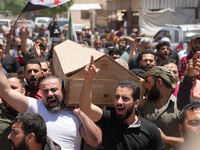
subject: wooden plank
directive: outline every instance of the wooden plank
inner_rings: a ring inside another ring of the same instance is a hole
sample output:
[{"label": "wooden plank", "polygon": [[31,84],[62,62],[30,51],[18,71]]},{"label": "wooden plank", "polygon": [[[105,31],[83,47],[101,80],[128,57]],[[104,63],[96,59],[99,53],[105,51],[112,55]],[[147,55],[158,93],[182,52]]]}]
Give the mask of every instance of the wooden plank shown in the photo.
[{"label": "wooden plank", "polygon": [[[104,54],[94,49],[86,47],[84,47],[79,44],[69,40],[67,40],[58,45],[54,47],[53,56],[53,67],[55,71],[62,71],[65,75],[71,74],[84,66],[90,62],[90,57],[93,56],[95,60],[106,54]],[[60,70],[59,66],[62,68]],[[59,68],[59,70],[57,70],[58,68]]]},{"label": "wooden plank", "polygon": [[[94,79],[92,89],[92,102],[97,105],[100,106],[113,106],[113,101],[115,93],[115,89],[118,83],[123,80],[107,79]],[[80,94],[83,84],[84,80],[82,79],[67,79],[68,81],[68,90],[67,95],[66,104],[70,106],[78,106],[79,102]],[[142,94],[141,96],[142,98],[143,93],[140,94]],[[142,83],[141,86],[139,87],[142,87]]]}]

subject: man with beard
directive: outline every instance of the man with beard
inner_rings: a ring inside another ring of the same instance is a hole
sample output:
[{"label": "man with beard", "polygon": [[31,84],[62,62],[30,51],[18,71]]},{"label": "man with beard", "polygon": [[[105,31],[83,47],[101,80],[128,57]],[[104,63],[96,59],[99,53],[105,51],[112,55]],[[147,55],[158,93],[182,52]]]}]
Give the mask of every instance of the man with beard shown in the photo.
[{"label": "man with beard", "polygon": [[47,130],[45,122],[42,117],[38,114],[34,113],[26,113],[19,115],[14,121],[14,122],[12,126],[12,131],[9,133],[8,138],[8,139],[12,145],[13,146],[9,149],[12,150],[61,150],[60,146],[56,143],[52,141],[48,136],[47,138]]},{"label": "man with beard", "polygon": [[41,65],[39,61],[35,59],[31,59],[25,64],[24,69],[24,76],[26,80],[25,89],[26,87],[26,94],[24,95],[31,97],[41,100],[42,100],[42,94],[39,88],[39,86],[42,76],[42,69]]},{"label": "man with beard", "polygon": [[129,58],[130,52],[130,48],[127,44],[128,40],[127,42],[127,38],[126,40],[124,36],[123,37],[119,39],[117,45],[119,46],[117,46],[121,53],[120,59],[121,59],[127,62]]},{"label": "man with beard", "polygon": [[141,58],[140,63],[141,69],[145,70],[143,71],[148,71],[149,70],[153,67],[156,66],[156,58],[157,58],[155,53],[151,50],[147,50],[141,53]]},{"label": "man with beard", "polygon": [[200,144],[200,108],[200,103],[196,101],[197,102],[193,102],[190,104],[186,105],[183,109],[180,114],[180,119],[179,130],[184,139],[184,143],[181,145],[177,147],[172,149],[173,150],[199,150]]},{"label": "man with beard", "polygon": [[168,42],[163,41],[165,42],[159,42],[156,46],[157,51],[156,52],[158,57],[157,64],[159,65],[168,59],[170,54],[170,43]]},{"label": "man with beard", "polygon": [[[191,49],[189,53],[181,58],[179,62],[179,76],[181,79],[182,75],[183,77],[184,75],[186,64],[194,55],[197,51],[200,51],[200,35],[194,35],[196,36],[192,36],[190,40],[190,43]],[[198,75],[197,78],[200,79],[200,75]]]},{"label": "man with beard", "polygon": [[[18,114],[19,113],[10,106],[3,100],[1,105],[0,112],[0,125],[1,123],[0,130],[0,149],[3,150],[9,149],[11,145],[7,140],[7,137],[9,133],[11,130],[11,126],[12,122]],[[19,76],[15,73],[9,73],[8,75],[7,73],[7,78],[10,85],[12,89],[13,89],[23,94],[25,94],[25,91],[24,84],[22,80],[17,77]]]},{"label": "man with beard", "polygon": [[84,112],[95,122],[99,125],[102,131],[103,135],[102,139],[103,141],[103,146],[105,150],[161,150],[165,149],[162,139],[158,130],[156,126],[150,122],[142,118],[137,114],[136,109],[139,103],[140,91],[139,87],[134,82],[130,81],[123,81],[118,84],[115,90],[114,103],[114,109],[110,110],[103,110],[97,106],[91,103],[91,94],[92,82],[94,75],[100,70],[94,66],[94,59],[92,56],[90,64],[85,67],[85,79],[80,96],[79,103],[80,109]]},{"label": "man with beard", "polygon": [[147,93],[147,97],[144,101],[142,106],[140,106],[139,110],[142,116],[146,119],[156,124],[157,126],[160,130],[163,140],[164,141],[166,145],[166,149],[168,149],[174,146],[176,146],[183,142],[183,138],[180,138],[180,134],[178,131],[179,118],[179,114],[180,110],[184,107],[178,107],[178,103],[184,103],[184,101],[181,102],[176,99],[178,98],[174,96],[172,92],[175,87],[176,83],[175,81],[173,72],[169,69],[165,67],[161,66],[154,66],[151,70],[147,71],[144,75],[145,82],[145,86]]},{"label": "man with beard", "polygon": [[[140,63],[141,53],[146,50],[152,50],[153,52],[153,43],[151,38],[147,37],[142,37],[144,38],[141,38],[140,42],[136,40],[135,45],[135,50],[134,48],[135,53],[136,54],[132,56],[128,62],[129,68],[129,70],[137,68],[140,68]],[[137,45],[137,49],[136,47]]]},{"label": "man with beard", "polygon": [[[76,114],[73,114],[72,109],[64,104],[64,101],[66,97],[65,94],[64,84],[61,78],[54,76],[49,76],[42,80],[40,84],[40,89],[42,92],[42,101],[38,100],[34,98],[28,97],[12,89],[11,88],[2,70],[2,66],[0,62],[0,97],[5,100],[8,104],[16,110],[21,113],[29,112],[30,113],[38,113],[42,116],[46,123],[47,127],[47,135],[54,141],[60,145],[63,150],[67,149],[68,150],[80,150],[82,136],[86,142],[92,146],[96,146],[101,143],[101,131],[83,112],[79,110],[74,112]],[[2,51],[0,51],[0,58],[2,58]],[[35,69],[31,70],[34,71]]]}]

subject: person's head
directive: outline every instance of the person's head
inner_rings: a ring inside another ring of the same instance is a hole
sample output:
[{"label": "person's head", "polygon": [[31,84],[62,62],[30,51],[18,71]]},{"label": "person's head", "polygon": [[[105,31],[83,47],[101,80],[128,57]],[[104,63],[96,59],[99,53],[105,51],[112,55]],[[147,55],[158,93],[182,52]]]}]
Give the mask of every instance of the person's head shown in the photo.
[{"label": "person's head", "polygon": [[127,62],[119,58],[115,59],[116,62],[128,70],[129,70],[129,67]]},{"label": "person's head", "polygon": [[145,38],[141,38],[139,45],[139,51],[141,52],[147,50],[152,50],[153,48],[153,44],[152,39],[151,39],[147,37],[143,37]]},{"label": "person's head", "polygon": [[162,41],[160,42],[156,45],[157,52],[158,58],[159,59],[164,60],[168,59],[168,58],[170,54],[170,43],[168,42]]},{"label": "person's head", "polygon": [[[12,89],[17,91],[23,94],[25,94],[24,81],[19,78],[17,73],[8,73],[6,76],[9,84]],[[1,106],[2,111],[3,111],[15,117],[17,116],[18,112],[9,105],[3,100],[2,107]]]},{"label": "person's head", "polygon": [[146,71],[145,71],[142,69],[134,68],[136,69],[131,69],[130,71],[136,75],[142,78],[143,78],[143,76]]},{"label": "person's head", "polygon": [[23,94],[25,94],[25,92],[24,83],[22,79],[20,79],[17,73],[8,73],[6,76],[11,87],[13,89]]},{"label": "person's head", "polygon": [[19,37],[15,37],[13,38],[15,46],[18,47],[20,44],[21,46],[21,38]]},{"label": "person's head", "polygon": [[115,47],[115,43],[110,41],[109,41],[105,43],[105,48],[109,51],[113,48]]},{"label": "person's head", "polygon": [[146,91],[148,95],[148,99],[154,101],[156,101],[161,95],[161,91],[164,92],[166,92],[166,90],[170,90],[171,91],[175,88],[176,84],[175,79],[174,81],[174,76],[173,72],[169,69],[165,67],[161,66],[154,66],[154,67],[145,73],[143,77],[145,80],[145,85]]},{"label": "person's head", "polygon": [[45,46],[47,46],[48,42],[48,41],[47,37],[43,36],[39,37],[42,39],[43,43],[41,43]]},{"label": "person's head", "polygon": [[175,61],[170,59],[168,59],[161,64],[159,65],[166,67],[171,70],[172,70],[174,74],[175,80],[177,83],[179,80],[179,74],[178,67]]},{"label": "person's head", "polygon": [[184,143],[188,145],[188,144],[192,146],[197,146],[197,144],[200,144],[199,142],[200,140],[200,103],[197,101],[193,101],[193,102],[185,106],[182,110],[180,114],[180,120],[179,129],[180,133],[183,137],[184,139]]},{"label": "person's head", "polygon": [[43,39],[41,38],[37,38],[33,41],[35,42],[33,43],[38,45],[43,43]]},{"label": "person's head", "polygon": [[197,53],[195,52],[200,51],[200,35],[194,35],[196,36],[192,36],[191,39],[191,45],[193,53]]},{"label": "person's head", "polygon": [[47,138],[47,130],[45,122],[42,117],[38,114],[34,113],[25,113],[16,117],[16,118],[13,125],[12,124],[12,129],[9,135],[8,134],[8,139],[12,144],[11,150],[21,150],[38,149],[43,149],[45,144],[46,144]]},{"label": "person's head", "polygon": [[106,37],[107,38],[105,35],[101,35],[103,36],[100,36],[100,38],[102,41],[102,45],[104,46],[107,41]]},{"label": "person's head", "polygon": [[118,41],[118,47],[120,51],[125,51],[127,47],[127,40],[123,38],[120,38]]},{"label": "person's head", "polygon": [[65,97],[65,93],[63,80],[59,77],[51,75],[43,79],[40,84],[40,89],[42,93],[42,99],[46,107],[50,112],[55,113],[61,110],[65,107],[64,101]]},{"label": "person's head", "polygon": [[132,115],[135,115],[135,110],[139,103],[140,93],[140,89],[137,84],[131,81],[126,80],[119,83],[118,84],[115,90],[114,105],[116,113],[117,118],[118,120],[123,122],[130,118],[131,117],[135,117]]},{"label": "person's head", "polygon": [[109,55],[109,56],[115,60],[116,59],[120,58],[121,54],[121,51],[115,47],[111,49],[110,48]]},{"label": "person's head", "polygon": [[119,32],[124,33],[124,27],[120,27],[119,30]]},{"label": "person's head", "polygon": [[156,65],[156,58],[157,60],[156,55],[152,50],[145,50],[147,51],[143,51],[141,54],[140,63],[141,68],[146,71],[150,70],[150,69]]},{"label": "person's head", "polygon": [[94,46],[96,50],[100,48],[102,48],[103,44],[101,39],[96,39],[94,42]]},{"label": "person's head", "polygon": [[51,73],[49,66],[49,62],[45,60],[42,58],[41,58],[36,59],[40,62],[42,71],[42,77],[40,78],[44,79],[45,77],[50,75]]},{"label": "person's head", "polygon": [[39,61],[35,59],[31,59],[28,61],[27,62],[24,67],[24,76],[29,87],[33,89],[37,89],[39,88],[39,84],[41,80],[42,74],[42,70],[41,65]]}]

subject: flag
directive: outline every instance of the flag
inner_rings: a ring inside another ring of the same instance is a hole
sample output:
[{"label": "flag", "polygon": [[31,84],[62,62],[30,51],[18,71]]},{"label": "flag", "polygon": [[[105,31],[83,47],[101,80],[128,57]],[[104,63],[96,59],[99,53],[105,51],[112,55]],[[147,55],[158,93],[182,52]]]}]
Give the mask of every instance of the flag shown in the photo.
[{"label": "flag", "polygon": [[77,42],[78,42],[77,35],[73,25],[71,14],[71,11],[70,14],[68,25],[67,35],[67,39]]},{"label": "flag", "polygon": [[25,7],[22,12],[26,12],[38,10],[42,9],[55,7],[57,6],[68,2],[72,0],[29,0],[29,1]]}]

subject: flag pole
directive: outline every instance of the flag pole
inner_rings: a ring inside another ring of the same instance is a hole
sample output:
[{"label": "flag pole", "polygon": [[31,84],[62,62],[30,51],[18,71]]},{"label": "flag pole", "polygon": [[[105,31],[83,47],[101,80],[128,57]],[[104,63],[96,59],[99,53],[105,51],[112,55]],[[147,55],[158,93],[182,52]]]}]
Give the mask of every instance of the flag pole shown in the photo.
[{"label": "flag pole", "polygon": [[10,30],[10,34],[11,32],[15,26],[17,22],[23,13],[22,11],[18,16],[11,28]]},{"label": "flag pole", "polygon": [[10,52],[10,41],[12,33],[12,31],[16,24],[19,19],[23,13],[22,11],[18,16],[13,25],[12,25],[7,37],[6,45],[5,54],[10,54],[9,50]]}]

